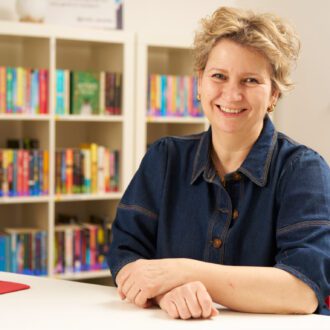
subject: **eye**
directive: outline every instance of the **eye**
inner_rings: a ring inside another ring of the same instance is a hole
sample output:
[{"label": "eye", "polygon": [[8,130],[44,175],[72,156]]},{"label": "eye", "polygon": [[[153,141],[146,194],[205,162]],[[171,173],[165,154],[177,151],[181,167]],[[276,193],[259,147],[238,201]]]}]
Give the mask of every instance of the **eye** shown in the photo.
[{"label": "eye", "polygon": [[259,81],[257,79],[250,77],[245,79],[244,78],[244,82],[245,82],[249,84],[259,84]]},{"label": "eye", "polygon": [[220,73],[214,73],[213,75],[212,73],[212,78],[215,78],[219,80],[226,80],[226,76],[224,74]]}]

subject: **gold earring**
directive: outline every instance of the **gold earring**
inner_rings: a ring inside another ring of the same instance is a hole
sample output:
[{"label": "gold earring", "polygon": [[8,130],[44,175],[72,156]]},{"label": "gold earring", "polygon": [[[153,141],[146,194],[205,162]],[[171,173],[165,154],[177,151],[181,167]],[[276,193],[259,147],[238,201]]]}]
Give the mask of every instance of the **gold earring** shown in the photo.
[{"label": "gold earring", "polygon": [[275,102],[274,104],[273,104],[267,108],[267,112],[270,113],[274,111],[276,106]]},{"label": "gold earring", "polygon": [[201,99],[200,93],[198,93],[197,96],[197,100],[200,101]]}]

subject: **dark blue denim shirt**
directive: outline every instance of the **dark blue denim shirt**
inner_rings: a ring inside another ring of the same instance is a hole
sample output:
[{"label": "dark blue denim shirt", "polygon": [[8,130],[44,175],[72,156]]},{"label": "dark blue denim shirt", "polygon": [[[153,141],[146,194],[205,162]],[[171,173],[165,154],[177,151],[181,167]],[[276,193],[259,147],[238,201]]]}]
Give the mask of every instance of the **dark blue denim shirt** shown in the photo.
[{"label": "dark blue denim shirt", "polygon": [[108,262],[114,279],[122,267],[128,263],[141,258],[149,259],[168,258],[189,258],[224,265],[273,266],[289,272],[310,286],[316,293],[319,303],[317,313],[330,315],[324,299],[330,294],[330,169],[320,155],[305,146],[298,144],[283,134],[276,131],[270,119],[266,116],[262,132],[240,168],[236,172],[225,175],[224,183],[220,181],[210,158],[211,143],[211,129],[198,135],[183,137],[165,137],[154,143],[147,152],[138,170],[127,189],[118,207],[116,218],[113,225],[113,239],[108,257]]}]

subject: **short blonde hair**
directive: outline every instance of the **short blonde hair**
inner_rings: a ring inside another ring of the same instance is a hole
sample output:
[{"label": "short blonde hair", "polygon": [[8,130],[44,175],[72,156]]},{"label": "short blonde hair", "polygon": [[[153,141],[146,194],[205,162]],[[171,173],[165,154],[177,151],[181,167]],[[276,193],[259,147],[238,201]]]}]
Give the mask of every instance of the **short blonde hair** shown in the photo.
[{"label": "short blonde hair", "polygon": [[281,93],[285,91],[290,90],[293,86],[290,76],[292,66],[296,61],[298,57],[300,49],[300,41],[292,26],[277,16],[269,13],[257,14],[252,11],[226,7],[220,7],[211,16],[206,18],[201,21],[202,29],[196,32],[193,51],[194,51],[195,69],[197,72],[205,69],[209,54],[212,49],[220,39],[226,38],[234,41],[244,46],[251,47],[264,55],[269,61],[273,70],[271,78],[273,87]]}]

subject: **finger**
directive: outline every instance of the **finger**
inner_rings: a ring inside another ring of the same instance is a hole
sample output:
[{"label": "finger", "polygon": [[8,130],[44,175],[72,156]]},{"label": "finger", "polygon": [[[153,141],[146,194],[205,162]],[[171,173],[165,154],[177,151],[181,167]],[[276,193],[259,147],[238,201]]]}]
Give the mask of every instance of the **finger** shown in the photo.
[{"label": "finger", "polygon": [[116,282],[118,286],[123,286],[124,282],[126,281],[130,274],[129,267],[128,269],[125,265],[119,272],[116,277]]},{"label": "finger", "polygon": [[136,296],[139,294],[140,290],[138,286],[134,285],[129,289],[129,291],[127,293],[126,298],[129,301],[133,303],[135,303]]},{"label": "finger", "polygon": [[146,304],[148,300],[150,297],[147,296],[144,291],[140,289],[136,297],[135,296],[135,301],[134,301],[137,306],[142,307],[146,306]]},{"label": "finger", "polygon": [[212,305],[211,317],[216,316],[220,315],[219,314],[219,311],[213,306]]},{"label": "finger", "polygon": [[205,288],[198,288],[196,294],[199,304],[202,310],[202,317],[204,318],[208,318],[211,316],[212,306],[212,301],[210,296],[206,290]]},{"label": "finger", "polygon": [[117,291],[121,299],[123,300],[127,297],[125,295],[119,287],[118,286]]},{"label": "finger", "polygon": [[190,312],[185,299],[181,296],[178,296],[174,301],[174,302],[176,305],[179,315],[181,319],[188,319],[192,317],[192,316]]},{"label": "finger", "polygon": [[185,300],[190,313],[193,318],[200,318],[202,315],[202,308],[199,303],[198,300],[197,296],[195,292],[192,292],[185,296]]},{"label": "finger", "polygon": [[134,282],[131,280],[127,280],[124,285],[124,286],[120,288],[122,292],[125,296],[126,298],[130,290],[134,285]]},{"label": "finger", "polygon": [[178,319],[180,316],[176,305],[175,302],[171,301],[168,301],[165,305],[165,309],[169,316],[174,319]]}]

